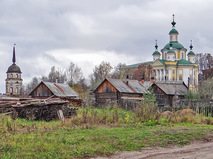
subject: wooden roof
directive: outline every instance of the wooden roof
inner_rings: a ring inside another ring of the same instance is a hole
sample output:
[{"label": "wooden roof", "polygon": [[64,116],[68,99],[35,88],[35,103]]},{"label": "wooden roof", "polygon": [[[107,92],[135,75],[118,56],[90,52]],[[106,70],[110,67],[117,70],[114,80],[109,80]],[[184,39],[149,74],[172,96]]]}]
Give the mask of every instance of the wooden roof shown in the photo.
[{"label": "wooden roof", "polygon": [[142,94],[147,92],[146,91],[145,87],[141,84],[140,85],[140,81],[134,80],[128,80],[128,85],[125,83],[120,79],[118,79],[106,78],[95,90],[94,92],[96,92],[97,89],[106,81],[110,82],[118,91],[118,92],[125,93],[138,93]]},{"label": "wooden roof", "polygon": [[43,83],[55,96],[60,97],[74,97],[78,98],[79,97],[78,93],[77,93],[67,84],[58,83],[46,82],[41,81],[40,85],[39,83],[38,85],[30,94],[35,90]]},{"label": "wooden roof", "polygon": [[161,89],[165,94],[170,95],[185,95],[188,89],[188,88],[183,81],[179,81],[169,82],[171,81],[167,82],[168,81],[164,82],[166,81],[160,82],[161,81],[153,83],[151,87],[153,87],[153,85],[155,85]]}]

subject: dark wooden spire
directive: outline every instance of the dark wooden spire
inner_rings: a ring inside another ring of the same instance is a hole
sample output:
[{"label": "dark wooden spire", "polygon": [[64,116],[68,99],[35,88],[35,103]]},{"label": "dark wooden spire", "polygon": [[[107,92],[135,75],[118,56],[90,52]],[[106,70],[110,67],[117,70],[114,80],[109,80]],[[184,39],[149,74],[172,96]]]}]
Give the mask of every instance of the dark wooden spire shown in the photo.
[{"label": "dark wooden spire", "polygon": [[14,44],[13,51],[13,56],[12,61],[14,65],[16,61],[15,50],[15,45],[17,44]]}]

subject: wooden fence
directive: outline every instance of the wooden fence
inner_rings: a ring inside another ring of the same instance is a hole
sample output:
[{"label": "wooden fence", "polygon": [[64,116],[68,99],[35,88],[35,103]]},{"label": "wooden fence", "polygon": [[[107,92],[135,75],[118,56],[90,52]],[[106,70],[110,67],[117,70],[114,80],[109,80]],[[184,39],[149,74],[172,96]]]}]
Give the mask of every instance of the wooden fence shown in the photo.
[{"label": "wooden fence", "polygon": [[189,108],[193,110],[197,113],[208,117],[213,117],[213,101],[211,100],[190,100],[182,99],[184,100],[180,100],[178,104],[177,103],[176,107],[161,107],[159,108],[161,112],[169,110],[170,111],[176,111],[184,109]]}]

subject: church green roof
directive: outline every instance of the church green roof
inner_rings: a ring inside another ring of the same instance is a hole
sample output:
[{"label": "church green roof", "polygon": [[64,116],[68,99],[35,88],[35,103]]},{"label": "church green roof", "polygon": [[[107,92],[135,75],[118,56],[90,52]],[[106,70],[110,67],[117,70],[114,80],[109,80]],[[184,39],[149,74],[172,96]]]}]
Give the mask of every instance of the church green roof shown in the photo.
[{"label": "church green roof", "polygon": [[172,29],[169,33],[170,34],[179,34],[177,30],[176,29]]},{"label": "church green roof", "polygon": [[187,54],[190,55],[194,55],[196,54],[192,51],[191,51]]},{"label": "church green roof", "polygon": [[164,65],[166,64],[164,63],[168,60],[158,59],[158,61],[162,63]]},{"label": "church green roof", "polygon": [[153,63],[153,61],[146,61],[148,62],[144,62],[135,64],[129,65],[122,67],[123,69],[128,68],[136,68],[140,65],[143,64],[147,65],[146,66],[154,64]]},{"label": "church green roof", "polygon": [[176,64],[181,65],[191,65],[191,62],[188,61],[184,59],[178,60],[178,63]]},{"label": "church green roof", "polygon": [[[185,47],[181,44],[177,42],[172,42],[171,41],[173,50],[174,48],[180,50],[184,48]],[[170,49],[170,45],[169,44],[171,43],[169,43],[165,45],[164,49],[170,50],[168,49]]]},{"label": "church green roof", "polygon": [[155,51],[152,55],[161,55],[159,51]]}]

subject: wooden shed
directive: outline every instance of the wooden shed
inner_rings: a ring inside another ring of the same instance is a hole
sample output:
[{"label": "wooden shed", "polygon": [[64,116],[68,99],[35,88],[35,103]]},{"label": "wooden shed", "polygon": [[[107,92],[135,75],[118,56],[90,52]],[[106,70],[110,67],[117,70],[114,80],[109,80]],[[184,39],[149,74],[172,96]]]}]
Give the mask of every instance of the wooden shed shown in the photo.
[{"label": "wooden shed", "polygon": [[170,82],[164,81],[162,82],[156,82],[152,84],[150,90],[155,94],[156,98],[157,101],[159,106],[174,106],[175,102],[177,103],[179,99],[184,99],[186,92],[187,94],[188,88],[184,82],[182,81],[176,81]]},{"label": "wooden shed", "polygon": [[95,92],[95,100],[98,105],[103,105],[112,103],[113,104],[124,105],[125,102],[135,100],[133,101],[139,100],[137,101],[142,100],[143,93],[147,92],[146,91],[144,87],[140,84],[140,81],[134,80],[128,80],[125,82],[124,82],[120,79],[115,79],[107,78],[95,89],[94,94]]},{"label": "wooden shed", "polygon": [[35,89],[33,89],[29,95],[30,96],[33,98],[41,99],[45,99],[49,97],[55,97],[66,100],[70,101],[71,104],[76,105],[80,105],[82,104],[80,98],[79,100],[79,95],[67,84],[58,83],[46,82],[41,81]]}]

